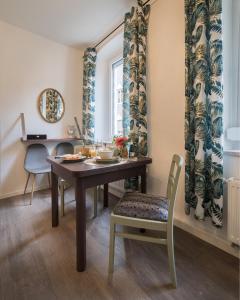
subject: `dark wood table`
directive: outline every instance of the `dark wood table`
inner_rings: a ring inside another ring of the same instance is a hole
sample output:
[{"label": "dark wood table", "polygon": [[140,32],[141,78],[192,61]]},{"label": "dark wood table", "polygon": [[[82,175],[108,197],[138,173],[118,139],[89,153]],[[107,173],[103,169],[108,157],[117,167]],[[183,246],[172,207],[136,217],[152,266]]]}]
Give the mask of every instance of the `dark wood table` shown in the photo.
[{"label": "dark wood table", "polygon": [[71,164],[61,163],[61,160],[50,157],[46,160],[51,164],[52,194],[52,226],[55,227],[59,225],[58,202],[58,176],[66,180],[70,180],[74,182],[75,189],[76,211],[76,249],[77,271],[81,272],[85,270],[86,266],[86,218],[85,214],[86,208],[86,189],[92,187],[100,185],[104,185],[104,206],[108,207],[108,183],[127,178],[139,176],[141,177],[141,192],[146,194],[146,166],[152,162],[152,158],[140,158],[136,160],[129,160],[124,163],[106,166],[107,165],[89,165],[84,162],[72,163]]}]

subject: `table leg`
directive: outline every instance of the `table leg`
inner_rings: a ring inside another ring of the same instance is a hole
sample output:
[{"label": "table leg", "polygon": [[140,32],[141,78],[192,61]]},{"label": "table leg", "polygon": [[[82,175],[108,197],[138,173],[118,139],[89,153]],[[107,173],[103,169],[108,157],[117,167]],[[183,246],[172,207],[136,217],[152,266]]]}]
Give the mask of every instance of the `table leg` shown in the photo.
[{"label": "table leg", "polygon": [[108,183],[106,184],[104,184],[104,206],[105,208],[108,207]]},{"label": "table leg", "polygon": [[76,179],[75,189],[76,211],[76,250],[77,266],[77,270],[78,272],[82,272],[85,270],[86,266],[86,193],[85,188],[81,179]]},{"label": "table leg", "polygon": [[59,221],[58,212],[58,177],[52,170],[51,174],[51,178],[52,186],[51,190],[52,206],[52,227],[54,227],[58,226]]},{"label": "table leg", "polygon": [[[146,168],[145,166],[144,171],[141,175],[141,192],[145,194],[147,192],[146,179]],[[145,228],[140,228],[139,230],[141,233],[145,233],[146,231],[146,229]]]},{"label": "table leg", "polygon": [[141,191],[142,193],[146,193],[147,191],[146,176],[146,168],[145,166],[144,171],[141,175]]}]

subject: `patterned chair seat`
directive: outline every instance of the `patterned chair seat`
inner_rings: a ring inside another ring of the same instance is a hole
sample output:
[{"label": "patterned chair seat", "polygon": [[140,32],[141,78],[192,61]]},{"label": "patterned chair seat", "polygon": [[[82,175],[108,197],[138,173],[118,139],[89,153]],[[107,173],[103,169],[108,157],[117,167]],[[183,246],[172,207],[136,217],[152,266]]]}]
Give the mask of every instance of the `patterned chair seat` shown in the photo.
[{"label": "patterned chair seat", "polygon": [[113,211],[114,214],[123,216],[144,219],[155,220],[165,222],[168,220],[168,199],[163,197],[148,194],[144,194],[137,192],[127,192],[124,196],[118,203],[115,207]]}]

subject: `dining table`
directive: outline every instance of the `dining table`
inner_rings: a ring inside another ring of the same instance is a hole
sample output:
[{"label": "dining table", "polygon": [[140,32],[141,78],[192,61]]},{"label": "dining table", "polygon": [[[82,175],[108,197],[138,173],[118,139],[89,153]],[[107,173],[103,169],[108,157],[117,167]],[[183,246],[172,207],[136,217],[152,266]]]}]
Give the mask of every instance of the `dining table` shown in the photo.
[{"label": "dining table", "polygon": [[108,207],[108,184],[112,182],[133,177],[140,177],[141,186],[140,184],[141,193],[146,193],[147,188],[146,179],[147,165],[152,163],[152,159],[148,157],[132,158],[119,160],[119,163],[109,164],[98,164],[94,159],[86,160],[81,162],[65,163],[60,159],[50,155],[47,159],[51,166],[51,185],[52,221],[52,227],[57,227],[59,223],[58,194],[58,177],[66,180],[70,180],[73,184],[75,191],[76,211],[75,215],[76,221],[76,267],[77,271],[82,272],[86,269],[86,189],[97,186],[103,185],[104,189],[104,207]]}]

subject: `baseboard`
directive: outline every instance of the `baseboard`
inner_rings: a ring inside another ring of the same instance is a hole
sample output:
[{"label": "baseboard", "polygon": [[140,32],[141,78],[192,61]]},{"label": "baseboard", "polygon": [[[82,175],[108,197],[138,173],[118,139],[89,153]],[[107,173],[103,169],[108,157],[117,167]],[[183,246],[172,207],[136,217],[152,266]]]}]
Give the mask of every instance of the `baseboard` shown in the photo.
[{"label": "baseboard", "polygon": [[[0,196],[0,200],[12,197],[17,196],[23,195],[24,191],[25,190],[21,189],[13,192],[2,194]],[[50,188],[49,187],[48,183],[47,185],[43,185],[37,186],[35,187],[34,191],[38,191],[46,189]],[[30,193],[31,192],[31,188],[28,188],[26,192],[26,193]]]},{"label": "baseboard", "polygon": [[226,240],[224,240],[221,238],[210,233],[205,234],[207,232],[199,228],[197,228],[185,223],[180,220],[175,218],[174,221],[174,225],[187,232],[197,237],[214,246],[236,257],[240,259],[240,250],[238,247],[234,247],[232,246],[230,241]]}]

